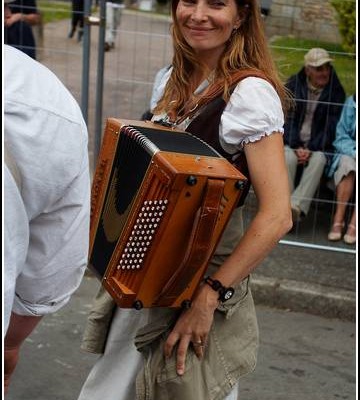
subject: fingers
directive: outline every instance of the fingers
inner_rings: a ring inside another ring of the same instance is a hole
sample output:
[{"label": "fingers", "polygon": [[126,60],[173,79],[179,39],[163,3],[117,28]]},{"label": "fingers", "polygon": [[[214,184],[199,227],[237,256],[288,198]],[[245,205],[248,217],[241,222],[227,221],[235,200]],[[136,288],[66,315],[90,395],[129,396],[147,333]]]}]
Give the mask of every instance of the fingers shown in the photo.
[{"label": "fingers", "polygon": [[166,358],[170,358],[172,354],[175,345],[178,343],[178,347],[176,355],[176,368],[178,375],[183,375],[185,371],[185,364],[186,356],[190,341],[190,335],[185,335],[181,337],[178,335],[171,333],[165,343],[164,348],[164,353]]},{"label": "fingers", "polygon": [[182,376],[185,372],[185,363],[187,352],[189,345],[190,341],[183,338],[184,339],[180,340],[177,352],[176,359],[176,367],[178,375]]},{"label": "fingers", "polygon": [[174,335],[170,335],[164,345],[164,353],[166,358],[170,358],[173,351],[175,345],[178,343],[178,346],[176,354],[176,366],[177,374],[181,376],[185,373],[185,366],[186,358],[190,342],[197,357],[200,359],[204,356],[205,348],[206,344],[206,340],[199,338],[191,341],[189,335],[185,335],[182,337],[178,337]]},{"label": "fingers", "polygon": [[204,356],[204,353],[206,345],[206,340],[202,339],[197,339],[199,340],[194,340],[192,341],[192,345],[194,349],[194,351],[197,357],[200,359]]},{"label": "fingers", "polygon": [[166,358],[170,358],[172,354],[173,350],[174,347],[179,340],[181,336],[171,333],[168,337],[164,345],[164,354]]},{"label": "fingers", "polygon": [[182,340],[180,340],[177,352],[176,367],[178,375],[182,376],[185,372],[185,364],[188,348],[190,344],[190,342],[192,346],[197,357],[200,359],[204,356],[205,346],[205,340],[198,339],[190,341],[186,338],[182,338]]}]

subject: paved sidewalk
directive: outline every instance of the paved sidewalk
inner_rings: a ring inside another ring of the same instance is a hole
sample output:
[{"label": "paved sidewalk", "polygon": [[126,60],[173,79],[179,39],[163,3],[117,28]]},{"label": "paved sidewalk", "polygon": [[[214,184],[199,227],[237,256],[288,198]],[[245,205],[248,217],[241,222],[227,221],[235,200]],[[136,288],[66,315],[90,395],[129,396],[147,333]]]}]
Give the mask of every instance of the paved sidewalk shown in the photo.
[{"label": "paved sidewalk", "polygon": [[[356,309],[356,259],[355,254],[284,245],[279,245],[253,274],[252,285],[256,302],[272,306],[354,321]],[[168,20],[162,17],[153,19],[146,15],[126,11],[123,15],[115,49],[105,54],[104,96],[103,111],[104,118],[110,116],[138,119],[147,106],[152,80],[156,71],[170,59],[171,49],[167,37],[169,26]],[[42,62],[57,73],[80,102],[82,63],[82,46],[75,39],[69,40],[67,36],[70,22],[66,20],[45,25],[45,47]],[[312,215],[284,239],[291,241],[303,241],[309,243],[315,240],[323,245],[328,245],[326,238],[330,218],[329,209],[318,209],[316,215]],[[90,135],[89,154],[93,163],[93,153],[95,106],[95,92],[97,72],[98,27],[91,27],[91,41],[89,117],[88,121]],[[249,219],[254,208],[254,200],[250,197],[245,212]],[[354,250],[356,246],[347,246],[341,243],[336,245],[347,250]],[[311,225],[316,219],[316,229]]]},{"label": "paved sidewalk", "polygon": [[351,321],[356,321],[356,263],[355,256],[351,254],[336,253],[329,251],[307,249],[279,244],[261,265],[256,270],[253,275],[252,286],[256,303],[296,311],[301,311],[328,317],[335,317]]}]

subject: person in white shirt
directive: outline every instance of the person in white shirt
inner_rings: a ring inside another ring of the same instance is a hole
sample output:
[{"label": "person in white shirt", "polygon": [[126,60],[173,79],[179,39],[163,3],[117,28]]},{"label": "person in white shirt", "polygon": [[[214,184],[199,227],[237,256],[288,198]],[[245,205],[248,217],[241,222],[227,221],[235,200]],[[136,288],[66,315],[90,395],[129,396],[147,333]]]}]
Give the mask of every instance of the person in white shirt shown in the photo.
[{"label": "person in white shirt", "polygon": [[79,105],[67,89],[51,71],[15,48],[4,45],[4,168],[4,186],[3,199],[4,203],[3,236],[4,261],[3,265],[4,287],[4,384],[7,391],[11,375],[16,365],[21,344],[35,327],[44,315],[55,312],[65,305],[80,284],[87,262],[90,212],[90,179],[88,157],[88,133]]}]

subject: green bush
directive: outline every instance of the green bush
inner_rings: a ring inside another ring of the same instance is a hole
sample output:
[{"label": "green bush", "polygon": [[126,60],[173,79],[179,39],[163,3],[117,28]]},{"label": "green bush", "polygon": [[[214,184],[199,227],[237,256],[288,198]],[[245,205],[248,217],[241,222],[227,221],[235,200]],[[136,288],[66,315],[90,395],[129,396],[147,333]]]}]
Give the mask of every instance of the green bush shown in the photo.
[{"label": "green bush", "polygon": [[356,4],[355,0],[350,0],[346,1],[342,0],[331,0],[330,2],[337,12],[339,26],[338,24],[340,34],[341,34],[343,41],[343,46],[346,51],[350,52],[355,53],[355,45],[356,23]]}]

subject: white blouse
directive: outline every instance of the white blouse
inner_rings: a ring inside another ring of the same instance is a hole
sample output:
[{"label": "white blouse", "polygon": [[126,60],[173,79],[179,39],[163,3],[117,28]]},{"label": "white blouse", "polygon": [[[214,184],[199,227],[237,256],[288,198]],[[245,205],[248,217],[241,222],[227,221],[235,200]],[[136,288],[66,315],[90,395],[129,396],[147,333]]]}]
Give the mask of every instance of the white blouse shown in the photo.
[{"label": "white blouse", "polygon": [[[283,133],[284,117],[280,99],[277,93],[271,84],[263,79],[255,77],[248,77],[239,82],[235,88],[226,106],[222,115],[219,130],[219,137],[221,145],[226,152],[233,154],[242,148],[246,143],[258,141],[263,137],[271,134],[275,132]],[[152,109],[161,97],[171,73],[171,68],[165,72],[161,78],[157,77],[157,82],[154,87],[151,103]],[[190,124],[191,120],[186,120],[177,127],[184,130]],[[196,91],[198,93],[205,89],[208,84],[203,82]],[[165,115],[155,115],[153,120],[161,120]]]}]

